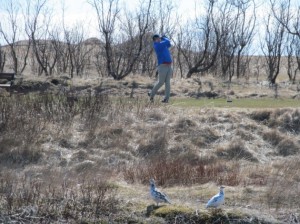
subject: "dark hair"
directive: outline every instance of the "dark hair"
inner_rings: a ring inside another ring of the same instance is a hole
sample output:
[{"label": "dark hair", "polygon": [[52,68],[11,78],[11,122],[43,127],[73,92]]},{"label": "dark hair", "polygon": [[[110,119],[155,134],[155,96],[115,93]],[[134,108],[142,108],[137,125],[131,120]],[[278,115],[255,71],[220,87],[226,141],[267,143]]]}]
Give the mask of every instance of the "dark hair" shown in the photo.
[{"label": "dark hair", "polygon": [[153,41],[157,38],[161,37],[157,34],[156,34],[152,36]]}]

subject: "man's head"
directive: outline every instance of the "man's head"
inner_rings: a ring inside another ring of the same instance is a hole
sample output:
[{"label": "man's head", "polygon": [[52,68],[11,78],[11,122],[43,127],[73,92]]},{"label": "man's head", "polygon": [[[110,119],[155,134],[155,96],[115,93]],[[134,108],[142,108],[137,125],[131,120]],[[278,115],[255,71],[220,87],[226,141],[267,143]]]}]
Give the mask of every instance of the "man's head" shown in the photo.
[{"label": "man's head", "polygon": [[156,34],[152,36],[152,38],[154,42],[158,40],[160,41],[160,36],[157,34]]}]

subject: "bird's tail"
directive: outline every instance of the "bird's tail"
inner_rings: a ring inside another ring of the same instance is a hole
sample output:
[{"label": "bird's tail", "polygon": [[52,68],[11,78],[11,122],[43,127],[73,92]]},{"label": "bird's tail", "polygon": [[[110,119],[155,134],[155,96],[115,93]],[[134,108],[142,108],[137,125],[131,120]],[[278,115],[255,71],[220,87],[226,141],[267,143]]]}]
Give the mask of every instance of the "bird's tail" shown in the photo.
[{"label": "bird's tail", "polygon": [[172,204],[169,198],[167,197],[165,198],[167,203]]}]

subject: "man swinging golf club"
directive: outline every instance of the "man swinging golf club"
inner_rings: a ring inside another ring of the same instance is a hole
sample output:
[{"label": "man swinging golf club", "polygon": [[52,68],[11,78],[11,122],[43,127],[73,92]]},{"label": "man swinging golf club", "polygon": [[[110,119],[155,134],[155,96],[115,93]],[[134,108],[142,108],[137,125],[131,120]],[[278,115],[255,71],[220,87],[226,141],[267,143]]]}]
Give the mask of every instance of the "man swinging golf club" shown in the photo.
[{"label": "man swinging golf club", "polygon": [[164,36],[160,37],[157,33],[152,37],[153,41],[153,46],[156,53],[158,65],[157,67],[158,75],[158,80],[151,91],[148,94],[150,98],[150,101],[153,102],[154,98],[154,97],[159,89],[164,83],[165,85],[165,96],[163,100],[162,99],[162,103],[168,103],[170,96],[170,80],[172,76],[173,72],[172,65],[172,58],[169,49],[171,46],[170,40],[166,37]]}]

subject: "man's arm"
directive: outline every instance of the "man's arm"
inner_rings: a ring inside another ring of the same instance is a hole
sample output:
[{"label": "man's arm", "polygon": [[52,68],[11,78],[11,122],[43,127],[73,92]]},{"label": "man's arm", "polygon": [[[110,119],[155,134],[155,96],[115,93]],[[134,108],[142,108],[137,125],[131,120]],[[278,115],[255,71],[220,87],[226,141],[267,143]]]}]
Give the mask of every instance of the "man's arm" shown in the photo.
[{"label": "man's arm", "polygon": [[160,51],[161,50],[165,47],[169,47],[167,48],[171,47],[171,44],[169,39],[164,36],[162,38],[161,36],[161,41],[159,43],[155,42],[154,45],[156,49]]},{"label": "man's arm", "polygon": [[164,35],[161,37],[162,41],[160,41],[165,43],[165,44],[168,48],[171,47],[171,44],[169,39]]}]

